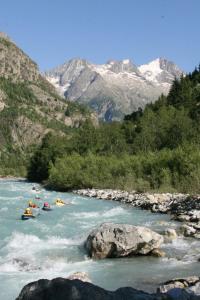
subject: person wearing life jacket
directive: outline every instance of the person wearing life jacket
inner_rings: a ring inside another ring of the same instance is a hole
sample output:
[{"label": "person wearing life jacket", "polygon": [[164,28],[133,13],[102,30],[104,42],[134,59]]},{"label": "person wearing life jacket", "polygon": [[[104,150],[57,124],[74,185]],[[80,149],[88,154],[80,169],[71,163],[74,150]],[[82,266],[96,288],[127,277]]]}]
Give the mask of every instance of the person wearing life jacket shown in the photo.
[{"label": "person wearing life jacket", "polygon": [[24,212],[24,215],[27,216],[32,216],[33,214],[31,209],[30,208],[26,208]]},{"label": "person wearing life jacket", "polygon": [[55,202],[55,204],[60,205],[65,205],[65,202],[59,198],[57,198]]},{"label": "person wearing life jacket", "polygon": [[43,207],[46,208],[50,208],[50,206],[48,202],[45,202]]},{"label": "person wearing life jacket", "polygon": [[38,206],[34,203],[31,201],[29,201],[29,207],[36,208],[38,208]]}]

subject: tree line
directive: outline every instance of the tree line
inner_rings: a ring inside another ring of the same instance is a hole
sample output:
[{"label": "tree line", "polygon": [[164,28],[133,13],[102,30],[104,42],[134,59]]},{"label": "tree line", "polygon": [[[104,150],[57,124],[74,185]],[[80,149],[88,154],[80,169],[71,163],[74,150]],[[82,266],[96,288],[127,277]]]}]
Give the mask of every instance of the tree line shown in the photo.
[{"label": "tree line", "polygon": [[44,138],[42,143],[36,150],[30,161],[28,169],[28,179],[40,182],[45,182],[49,187],[60,190],[69,190],[76,188],[94,187],[99,188],[119,188],[129,190],[148,191],[146,190],[189,192],[194,193],[200,191],[200,149],[199,145],[200,137],[200,66],[191,73],[174,80],[168,96],[161,95],[155,103],[150,103],[146,107],[126,116],[122,122],[115,122],[108,124],[103,123],[95,128],[89,120],[82,127],[75,130],[65,137],[61,137],[49,134]]}]

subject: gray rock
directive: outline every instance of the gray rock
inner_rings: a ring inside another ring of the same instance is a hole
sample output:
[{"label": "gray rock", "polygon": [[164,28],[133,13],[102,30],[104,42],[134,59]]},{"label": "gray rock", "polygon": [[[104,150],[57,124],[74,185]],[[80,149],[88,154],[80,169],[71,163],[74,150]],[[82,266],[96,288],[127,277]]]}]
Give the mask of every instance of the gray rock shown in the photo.
[{"label": "gray rock", "polygon": [[166,255],[166,254],[163,250],[159,249],[155,249],[151,251],[151,255],[157,257],[165,257]]},{"label": "gray rock", "polygon": [[153,231],[148,228],[137,226],[122,224],[104,223],[98,228],[92,231],[89,235],[86,241],[85,246],[87,250],[90,257],[97,258],[106,258],[122,257],[134,255],[145,255],[150,254],[152,250],[159,248],[163,241],[163,237],[159,234]]},{"label": "gray rock", "polygon": [[171,241],[177,238],[177,234],[175,229],[169,228],[168,227],[165,231],[165,237],[167,241]]},{"label": "gray rock", "polygon": [[182,289],[194,286],[198,283],[200,282],[200,278],[197,276],[189,276],[191,277],[180,278],[176,278],[166,282],[160,286],[159,285],[158,292],[163,293],[165,293],[173,289],[177,289],[176,288],[180,289],[180,288]]},{"label": "gray rock", "polygon": [[182,225],[181,225],[179,229],[182,234],[187,237],[193,236],[196,232],[196,231],[197,230],[192,227],[185,224],[184,224]]},{"label": "gray rock", "polygon": [[74,273],[67,277],[67,279],[73,280],[76,279],[80,280],[84,282],[91,282],[91,279],[90,279],[88,274],[84,272],[77,272],[75,273]]}]

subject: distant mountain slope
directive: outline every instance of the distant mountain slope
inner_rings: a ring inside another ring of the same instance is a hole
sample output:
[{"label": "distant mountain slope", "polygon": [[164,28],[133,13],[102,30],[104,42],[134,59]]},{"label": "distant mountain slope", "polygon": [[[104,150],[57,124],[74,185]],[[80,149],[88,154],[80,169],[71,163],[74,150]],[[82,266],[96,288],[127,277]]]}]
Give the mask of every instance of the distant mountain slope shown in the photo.
[{"label": "distant mountain slope", "polygon": [[88,62],[82,59],[73,59],[58,67],[45,73],[46,79],[56,87],[57,91],[68,99],[89,105],[93,109],[98,113],[99,118],[108,121],[121,119],[124,115],[136,110],[140,107],[144,107],[147,103],[155,101],[162,93],[167,94],[174,78],[179,78],[183,72],[173,63],[165,59],[159,58],[146,65],[138,67],[128,59],[120,61],[116,61],[112,60],[102,65],[96,65]]},{"label": "distant mountain slope", "polygon": [[0,164],[4,162],[11,152],[15,151],[24,152],[29,147],[40,142],[46,133],[53,132],[57,135],[64,135],[68,133],[71,127],[78,127],[88,119],[96,121],[95,115],[90,113],[88,109],[80,105],[74,103],[68,102],[63,98],[58,95],[55,89],[45,78],[41,76],[36,63],[34,62],[20,49],[4,34],[0,32]]}]

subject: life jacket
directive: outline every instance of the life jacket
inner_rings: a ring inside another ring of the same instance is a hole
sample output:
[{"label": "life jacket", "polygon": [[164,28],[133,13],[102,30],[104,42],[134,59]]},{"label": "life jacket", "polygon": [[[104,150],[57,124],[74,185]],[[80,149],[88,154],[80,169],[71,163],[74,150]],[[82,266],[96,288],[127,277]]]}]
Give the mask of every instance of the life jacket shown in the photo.
[{"label": "life jacket", "polygon": [[32,211],[26,211],[25,210],[24,215],[28,216],[32,216],[32,214],[33,216]]},{"label": "life jacket", "polygon": [[29,204],[29,207],[35,208],[39,207],[35,204],[33,204],[35,203]]}]

